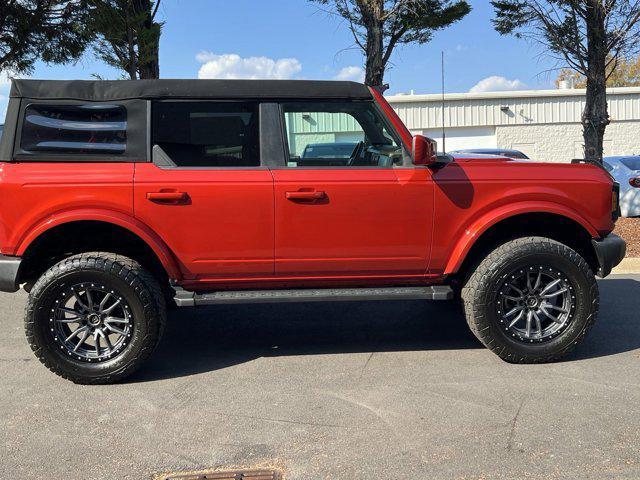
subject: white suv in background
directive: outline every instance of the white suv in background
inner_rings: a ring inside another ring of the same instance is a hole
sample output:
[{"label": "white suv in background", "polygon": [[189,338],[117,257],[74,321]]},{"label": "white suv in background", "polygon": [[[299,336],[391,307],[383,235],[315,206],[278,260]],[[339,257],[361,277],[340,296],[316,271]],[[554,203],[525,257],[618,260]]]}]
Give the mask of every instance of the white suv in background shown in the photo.
[{"label": "white suv in background", "polygon": [[624,217],[636,217],[640,216],[640,156],[613,156],[604,158],[604,166],[620,185],[620,201],[621,215]]}]

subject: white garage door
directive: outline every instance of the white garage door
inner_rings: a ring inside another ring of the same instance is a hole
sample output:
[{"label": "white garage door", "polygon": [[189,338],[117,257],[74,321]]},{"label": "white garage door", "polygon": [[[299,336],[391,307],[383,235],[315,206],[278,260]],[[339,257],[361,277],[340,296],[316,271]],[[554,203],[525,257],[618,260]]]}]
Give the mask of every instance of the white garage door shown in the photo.
[{"label": "white garage door", "polygon": [[[495,127],[470,127],[468,128],[451,128],[446,130],[446,147],[447,151],[451,151],[464,149],[481,148],[496,148],[497,146]],[[438,150],[442,151],[442,130],[430,129],[420,132],[416,132],[438,141]]]}]

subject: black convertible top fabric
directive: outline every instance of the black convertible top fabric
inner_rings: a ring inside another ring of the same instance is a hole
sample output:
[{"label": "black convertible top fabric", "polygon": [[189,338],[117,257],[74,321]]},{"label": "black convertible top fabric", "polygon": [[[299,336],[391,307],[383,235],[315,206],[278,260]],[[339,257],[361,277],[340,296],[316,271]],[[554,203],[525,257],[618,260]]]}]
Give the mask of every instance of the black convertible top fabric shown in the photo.
[{"label": "black convertible top fabric", "polygon": [[303,99],[338,99],[367,100],[373,97],[366,86],[354,82],[295,80],[179,80],[175,79],[143,80],[90,81],[82,80],[23,80],[17,79],[12,82],[10,97],[51,100],[62,99],[97,101],[105,101],[135,99],[157,99],[161,98],[174,99]]}]

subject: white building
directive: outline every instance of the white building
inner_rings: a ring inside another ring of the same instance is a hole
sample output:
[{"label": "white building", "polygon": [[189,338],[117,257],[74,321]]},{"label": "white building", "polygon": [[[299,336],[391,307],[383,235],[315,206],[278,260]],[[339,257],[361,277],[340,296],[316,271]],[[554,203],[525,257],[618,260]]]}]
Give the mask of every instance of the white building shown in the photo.
[{"label": "white building", "polygon": [[[444,114],[447,151],[469,148],[504,148],[521,150],[533,159],[544,161],[569,161],[574,158],[583,158],[583,147],[581,117],[584,108],[585,90],[575,89],[452,94],[445,95]],[[612,122],[607,129],[605,137],[605,155],[623,155],[640,154],[640,88],[615,88],[608,91],[609,112]],[[442,150],[442,95],[430,95],[395,95],[386,98],[414,134],[422,134],[436,140]]]}]

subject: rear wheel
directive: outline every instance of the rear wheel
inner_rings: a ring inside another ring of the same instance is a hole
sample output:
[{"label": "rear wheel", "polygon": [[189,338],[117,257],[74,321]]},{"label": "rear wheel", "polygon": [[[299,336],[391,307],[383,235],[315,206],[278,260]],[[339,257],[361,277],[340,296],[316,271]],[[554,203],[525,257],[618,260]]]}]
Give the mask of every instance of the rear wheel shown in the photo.
[{"label": "rear wheel", "polygon": [[37,357],[53,372],[77,383],[100,384],[118,381],[133,373],[151,354],[159,341],[165,321],[165,303],[163,293],[156,280],[132,259],[110,253],[94,252],[72,256],[53,266],[36,283],[31,290],[26,309],[25,327],[28,340]]},{"label": "rear wheel", "polygon": [[575,251],[563,244],[543,237],[527,237],[511,241],[499,247],[480,263],[463,288],[462,295],[466,317],[471,329],[481,342],[504,360],[514,363],[537,363],[554,361],[569,353],[586,334],[596,319],[599,302],[598,288],[593,273],[584,259]]}]

